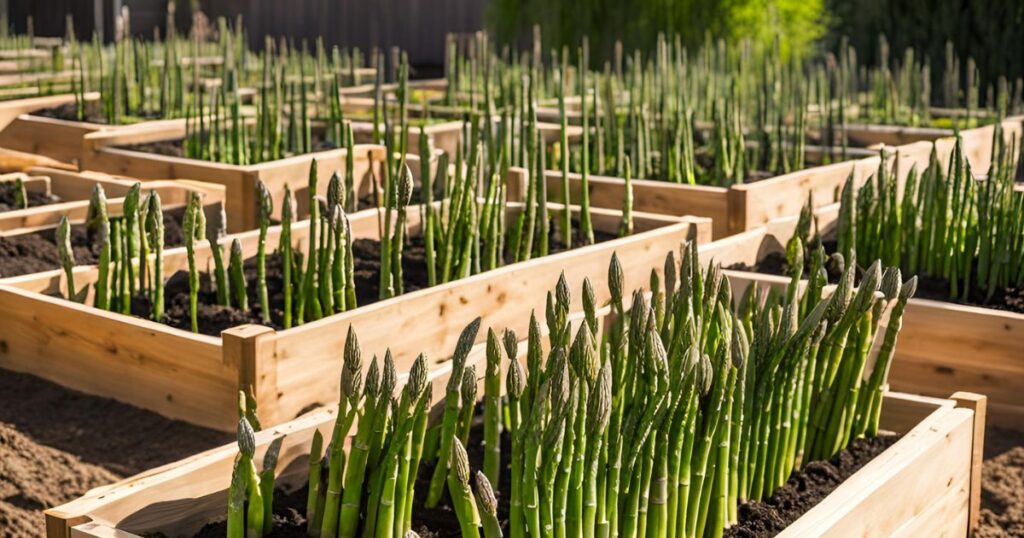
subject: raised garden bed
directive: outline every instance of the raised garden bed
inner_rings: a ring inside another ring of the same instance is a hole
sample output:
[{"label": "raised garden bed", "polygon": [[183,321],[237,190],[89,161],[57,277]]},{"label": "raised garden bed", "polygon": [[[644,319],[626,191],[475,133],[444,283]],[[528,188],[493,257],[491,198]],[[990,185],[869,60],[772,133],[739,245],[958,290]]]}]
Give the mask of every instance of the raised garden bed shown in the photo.
[{"label": "raised garden bed", "polygon": [[[284,331],[252,325],[226,330],[220,338],[174,329],[163,324],[99,310],[50,296],[67,288],[60,271],[11,280],[0,286],[0,302],[12,316],[0,329],[0,367],[28,372],[84,392],[107,396],[195,424],[228,430],[235,426],[233,402],[239,389],[252,387],[260,403],[260,417],[263,424],[280,424],[314,403],[333,401],[338,387],[337,353],[350,323],[358,332],[365,353],[382,352],[389,346],[398,358],[422,351],[439,357],[453,346],[458,330],[479,314],[489,325],[514,327],[523,333],[530,311],[543,311],[545,298],[533,292],[538,282],[554,281],[564,269],[570,285],[578,286],[587,274],[594,280],[595,289],[606,290],[602,275],[612,254],[617,253],[629,277],[628,286],[639,287],[646,282],[651,269],[661,267],[664,254],[686,240],[709,241],[711,224],[707,219],[667,217],[634,213],[635,235],[504,267],[478,275],[367,305]],[[350,215],[353,238],[380,239],[376,209]],[[615,232],[622,217],[615,211],[593,209],[595,230]],[[187,265],[183,248],[164,252],[164,274],[169,276]],[[246,259],[256,253],[258,232],[238,234]],[[76,286],[96,280],[93,267],[75,268]],[[308,228],[297,223],[292,229],[293,243],[303,250]],[[206,267],[211,255],[205,242],[196,249],[197,266]],[[414,236],[419,226],[419,211],[409,211],[409,231]],[[270,228],[267,245],[277,245],[280,229]],[[417,334],[417,339],[395,339],[400,334]]]},{"label": "raised garden bed", "polygon": [[[984,397],[959,392],[950,399],[929,398],[891,392],[885,396],[881,420],[881,429],[902,435],[899,440],[877,455],[784,530],[781,536],[831,535],[886,535],[897,533],[920,536],[942,531],[965,534],[978,510],[981,447],[980,434],[984,427]],[[48,537],[76,536],[101,538],[147,536],[157,532],[169,537],[190,537],[209,522],[223,518],[232,463],[238,452],[237,445],[231,444],[90,492],[82,498],[46,511]],[[337,409],[328,407],[262,432],[256,436],[257,462],[273,439],[285,435],[277,465],[277,486],[288,492],[302,487],[306,477],[306,462],[315,430],[329,440]],[[442,400],[451,364],[445,363],[432,369],[429,387],[436,403]],[[483,372],[482,350],[477,349],[467,362]]]},{"label": "raised garden bed", "polygon": [[[192,179],[224,185],[227,191],[228,232],[236,232],[253,229],[257,224],[256,183],[261,180],[270,190],[276,209],[281,207],[286,183],[299,201],[309,199],[301,194],[306,190],[311,162],[317,160],[320,194],[326,193],[329,177],[337,171],[344,173],[348,157],[346,149],[333,149],[247,166],[231,165],[136,150],[128,147],[159,143],[180,144],[186,135],[185,120],[168,120],[124,128],[117,131],[91,134],[85,138],[86,150],[83,160],[85,168],[143,179]],[[382,177],[381,165],[385,155],[383,146],[360,145],[355,147],[354,176],[358,185],[369,187],[368,176]],[[303,215],[306,210],[301,204],[298,211]]]}]

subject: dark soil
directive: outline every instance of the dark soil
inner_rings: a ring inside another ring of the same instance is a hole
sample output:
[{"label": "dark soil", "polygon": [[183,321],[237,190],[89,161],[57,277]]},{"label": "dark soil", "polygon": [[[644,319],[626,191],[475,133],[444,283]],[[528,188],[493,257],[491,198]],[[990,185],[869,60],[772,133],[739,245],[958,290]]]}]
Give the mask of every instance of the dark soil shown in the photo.
[{"label": "dark soil", "polygon": [[811,462],[802,470],[792,475],[786,484],[765,501],[740,505],[739,510],[739,523],[726,530],[725,536],[738,538],[775,536],[816,505],[859,469],[892,445],[900,438],[895,435],[884,435],[875,438],[855,440],[850,446],[827,461]]},{"label": "dark soil", "polygon": [[42,537],[46,535],[43,510],[74,499],[91,489],[229,442],[233,436],[180,422],[112,400],[88,395],[67,389],[33,376],[2,370],[0,374],[0,535],[15,537]]},{"label": "dark soil", "polygon": [[[6,183],[0,183],[0,213],[22,209],[16,206],[14,189]],[[36,191],[26,191],[28,206],[30,208],[53,204],[61,202],[60,198],[56,196]]]},{"label": "dark soil", "polygon": [[[183,139],[167,140],[141,144],[122,146],[119,148],[164,156],[185,158],[184,138]],[[332,141],[320,137],[314,131],[313,138],[312,148],[314,152],[336,149],[340,147]]]},{"label": "dark soil", "polygon": [[979,527],[974,536],[981,538],[993,538],[1009,536],[1024,536],[1024,475],[1024,431],[1008,429],[991,426],[986,428],[985,451],[982,482],[981,513]]},{"label": "dark soil", "polygon": [[[56,269],[60,268],[60,260],[55,238],[55,228],[27,234],[14,236],[0,237],[0,277],[4,278]],[[99,257],[100,245],[89,238],[84,225],[74,225],[71,231],[71,239],[76,265],[84,265],[95,264]],[[182,210],[164,212],[165,244],[166,248],[183,245],[184,236],[181,226]]]},{"label": "dark soil", "polygon": [[[734,264],[726,268],[732,270],[761,273],[779,276],[786,276],[790,268],[784,252],[772,252],[765,256],[756,264],[752,267],[743,263]],[[843,269],[835,259],[827,257],[825,267],[829,283],[836,284],[842,276]],[[803,278],[807,279],[811,269],[811,252],[817,249],[817,243],[813,243],[806,249],[804,257]],[[837,243],[833,240],[827,238],[823,244],[827,253],[835,252]]]},{"label": "dark soil", "polygon": [[[102,124],[107,124],[107,118],[99,106],[87,106],[84,120],[80,120],[78,116],[78,109],[76,103],[67,103],[62,105],[32,112],[32,115],[49,118],[70,121],[84,121],[89,123]],[[119,125],[126,125],[140,121],[161,119],[160,114],[152,113],[142,116],[136,116],[122,115],[122,120]]]}]

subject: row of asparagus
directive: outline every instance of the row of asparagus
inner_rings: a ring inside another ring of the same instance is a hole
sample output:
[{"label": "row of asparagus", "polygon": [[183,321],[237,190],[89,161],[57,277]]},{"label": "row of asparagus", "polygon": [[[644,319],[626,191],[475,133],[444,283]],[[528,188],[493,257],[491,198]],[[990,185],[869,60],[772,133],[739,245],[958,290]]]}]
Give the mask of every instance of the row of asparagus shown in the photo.
[{"label": "row of asparagus", "polygon": [[[446,503],[458,517],[462,536],[585,536],[718,536],[737,521],[739,504],[766,499],[809,461],[830,457],[858,438],[878,436],[883,390],[906,303],[915,291],[916,279],[903,283],[898,269],[872,264],[855,288],[852,262],[837,287],[826,287],[823,249],[815,249],[806,288],[800,293],[803,263],[793,263],[790,284],[778,290],[751,285],[736,299],[729,278],[713,265],[701,267],[693,244],[684,247],[680,262],[669,252],[663,273],[652,272],[650,292],[636,290],[627,309],[621,264],[613,257],[609,270],[611,322],[600,322],[593,287],[585,280],[582,290],[583,319],[573,327],[570,289],[563,276],[548,297],[546,312],[547,342],[537,317],[531,317],[524,355],[516,333],[488,331],[483,372],[469,357],[481,323],[478,318],[463,331],[453,356],[440,421],[429,424],[431,401],[425,357],[419,356],[397,398],[394,359],[387,353],[381,370],[375,357],[362,384],[359,345],[351,329],[346,342],[337,417],[326,451],[318,431],[310,458],[307,530],[310,536],[409,536],[417,519],[415,509]],[[269,531],[272,501],[253,502],[254,491],[266,492],[251,463],[254,444],[247,418],[239,424],[240,457],[233,480],[228,514],[229,536],[260,535]],[[479,440],[471,431],[477,421],[479,378],[483,377],[483,462],[474,476],[466,448]],[[787,246],[790,257],[803,257],[803,243],[797,237]],[[508,525],[498,522],[498,500],[507,504]],[[427,491],[416,491],[418,472],[429,478]],[[502,435],[511,440],[511,452],[502,451]],[[878,339],[878,358],[868,360]]]}]

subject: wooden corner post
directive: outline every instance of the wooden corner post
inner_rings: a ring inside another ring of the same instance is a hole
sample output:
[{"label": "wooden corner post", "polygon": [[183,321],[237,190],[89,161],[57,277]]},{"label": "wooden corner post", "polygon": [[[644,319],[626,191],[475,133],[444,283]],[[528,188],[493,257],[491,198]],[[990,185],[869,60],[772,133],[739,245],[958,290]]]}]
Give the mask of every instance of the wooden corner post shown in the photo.
[{"label": "wooden corner post", "polygon": [[222,331],[223,357],[225,364],[236,367],[238,374],[238,390],[244,391],[257,402],[257,417],[264,426],[276,425],[279,421],[276,402],[278,398],[277,379],[276,332],[271,328],[260,325],[249,324]]},{"label": "wooden corner post", "polygon": [[977,528],[979,522],[980,512],[981,486],[987,404],[987,396],[969,392],[956,392],[950,398],[957,402],[957,407],[970,409],[974,411],[973,436],[971,474],[969,498],[969,529],[972,534]]}]

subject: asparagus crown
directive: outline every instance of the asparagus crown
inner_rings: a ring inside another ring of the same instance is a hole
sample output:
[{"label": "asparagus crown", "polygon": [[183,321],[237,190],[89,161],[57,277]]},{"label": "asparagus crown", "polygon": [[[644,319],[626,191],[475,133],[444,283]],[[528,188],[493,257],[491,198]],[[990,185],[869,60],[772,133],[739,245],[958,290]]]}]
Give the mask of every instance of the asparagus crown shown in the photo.
[{"label": "asparagus crown", "polygon": [[902,284],[902,277],[900,269],[895,267],[890,267],[885,269],[882,279],[880,289],[885,296],[887,300],[894,300],[900,295]]},{"label": "asparagus crown", "polygon": [[344,192],[342,186],[342,181],[340,176],[336,170],[329,180],[327,192],[327,205],[329,210],[333,207],[344,204]]},{"label": "asparagus crown", "polygon": [[644,333],[647,321],[646,316],[648,310],[648,306],[642,290],[637,289],[633,295],[633,302],[630,310],[631,314],[629,333],[630,342],[641,343],[644,341]]},{"label": "asparagus crown", "polygon": [[269,471],[272,472],[276,469],[280,452],[285,436],[281,435],[273,439],[266,451],[264,455],[262,470],[265,472]]},{"label": "asparagus crown", "polygon": [[593,384],[597,378],[600,367],[599,359],[596,352],[593,336],[590,329],[585,325],[581,325],[572,344],[570,351],[570,361],[579,376],[583,378],[589,384]]},{"label": "asparagus crown", "polygon": [[453,392],[458,391],[461,380],[465,362],[474,343],[481,324],[481,318],[477,317],[469,324],[464,328],[457,342],[454,354],[452,358],[452,375],[449,380],[447,388],[449,392]]},{"label": "asparagus crown", "polygon": [[354,329],[350,324],[345,344],[344,353],[343,368],[341,376],[341,387],[343,395],[357,401],[361,387],[361,373],[362,367],[360,346]]},{"label": "asparagus crown", "polygon": [[564,270],[560,275],[556,287],[556,303],[562,313],[568,312],[571,302],[571,294],[569,286],[566,280]]},{"label": "asparagus crown", "polygon": [[511,397],[518,398],[522,395],[525,384],[526,373],[519,361],[513,358],[510,363],[509,371],[506,380],[506,390]]},{"label": "asparagus crown", "polygon": [[264,226],[269,222],[270,216],[273,210],[273,202],[272,197],[265,183],[261,180],[257,180],[256,187],[257,212],[259,216],[260,224]]},{"label": "asparagus crown", "polygon": [[486,373],[487,377],[500,375],[500,368],[501,350],[497,335],[490,327],[488,331],[486,353]]},{"label": "asparagus crown", "polygon": [[365,386],[365,394],[367,398],[375,398],[379,394],[380,386],[380,371],[377,356],[374,355],[366,375]]},{"label": "asparagus crown", "polygon": [[384,365],[382,373],[380,392],[381,396],[390,398],[395,389],[397,381],[397,373],[392,354],[388,348],[385,352]]},{"label": "asparagus crown", "polygon": [[107,213],[107,201],[104,190],[101,184],[97,183],[93,188],[90,197],[86,220],[87,224],[87,228],[90,232],[94,232],[100,226],[100,222],[108,220]]},{"label": "asparagus crown", "polygon": [[315,458],[319,464],[320,454],[322,453],[323,443],[323,436],[318,429],[315,429],[313,435],[310,452],[311,456]]},{"label": "asparagus crown", "polygon": [[123,213],[126,218],[133,218],[137,215],[140,206],[141,192],[141,187],[140,183],[134,183],[129,189],[125,196],[123,204]]},{"label": "asparagus crown", "polygon": [[243,254],[242,247],[241,243],[239,239],[235,238],[232,242],[231,247],[231,257],[232,261],[236,260],[240,263],[242,259]]},{"label": "asparagus crown", "polygon": [[617,253],[613,252],[609,266],[608,277],[609,288],[611,296],[613,302],[618,303],[623,300],[623,294],[624,282],[623,269],[617,255]]},{"label": "asparagus crown", "polygon": [[612,400],[612,374],[610,362],[607,358],[598,375],[595,388],[590,398],[587,413],[587,425],[588,435],[600,435],[607,426],[610,419]]},{"label": "asparagus crown", "polygon": [[461,395],[463,407],[475,405],[477,392],[477,377],[475,367],[471,365],[464,370],[461,386]]},{"label": "asparagus crown", "polygon": [[452,443],[452,451],[450,455],[450,468],[454,469],[456,477],[461,484],[468,485],[470,478],[470,467],[468,457],[466,450],[457,436],[455,436]]},{"label": "asparagus crown", "polygon": [[702,394],[705,395],[710,391],[714,376],[714,372],[710,357],[706,353],[701,355],[701,360],[699,365],[697,378]]},{"label": "asparagus crown", "polygon": [[244,457],[253,458],[255,451],[255,432],[247,419],[243,417],[239,419],[237,431],[237,441],[240,452]]},{"label": "asparagus crown", "polygon": [[666,256],[664,267],[665,292],[667,296],[671,297],[674,292],[677,281],[677,267],[674,252],[670,250]]},{"label": "asparagus crown", "polygon": [[[405,163],[399,177],[397,188],[397,197],[396,202],[400,208],[410,204],[413,188],[413,178],[411,169],[407,163]],[[424,160],[429,156],[423,156]]]},{"label": "asparagus crown", "polygon": [[492,485],[484,473],[477,471],[475,477],[477,496],[480,508],[486,513],[492,515],[497,515],[497,500],[493,491]]},{"label": "asparagus crown", "polygon": [[291,191],[287,184],[285,184],[284,198],[282,205],[281,214],[282,221],[290,221],[294,219],[294,216],[297,211],[295,207],[295,202]]},{"label": "asparagus crown", "polygon": [[732,340],[731,350],[732,354],[731,358],[733,366],[738,369],[742,369],[746,363],[749,351],[749,342],[745,330],[741,324],[738,323],[733,325]]},{"label": "asparagus crown", "polygon": [[518,356],[518,346],[519,344],[517,336],[514,330],[510,329],[505,329],[503,333],[503,340],[504,350],[507,356],[511,360],[515,360]]},{"label": "asparagus crown", "polygon": [[164,242],[163,233],[163,218],[160,195],[155,191],[151,191],[147,201],[148,208],[146,212],[145,225],[149,239],[150,244],[155,245],[163,246]]},{"label": "asparagus crown", "polygon": [[315,199],[317,191],[318,174],[317,169],[317,160],[312,158],[308,179],[308,184],[310,195],[310,200],[312,201]]},{"label": "asparagus crown", "polygon": [[589,278],[585,278],[583,284],[583,306],[586,319],[591,331],[592,332],[596,333],[597,329],[597,319],[596,312],[597,308],[595,294],[593,286]]},{"label": "asparagus crown", "polygon": [[[70,234],[71,228],[70,222],[66,215],[61,218],[56,231],[56,236],[60,261],[61,265],[66,269],[73,267],[75,263]],[[68,290],[74,295],[75,290]]]},{"label": "asparagus crown", "polygon": [[418,400],[427,386],[428,381],[427,376],[427,363],[426,356],[421,353],[415,361],[411,369],[405,388],[406,396],[411,403]]}]

